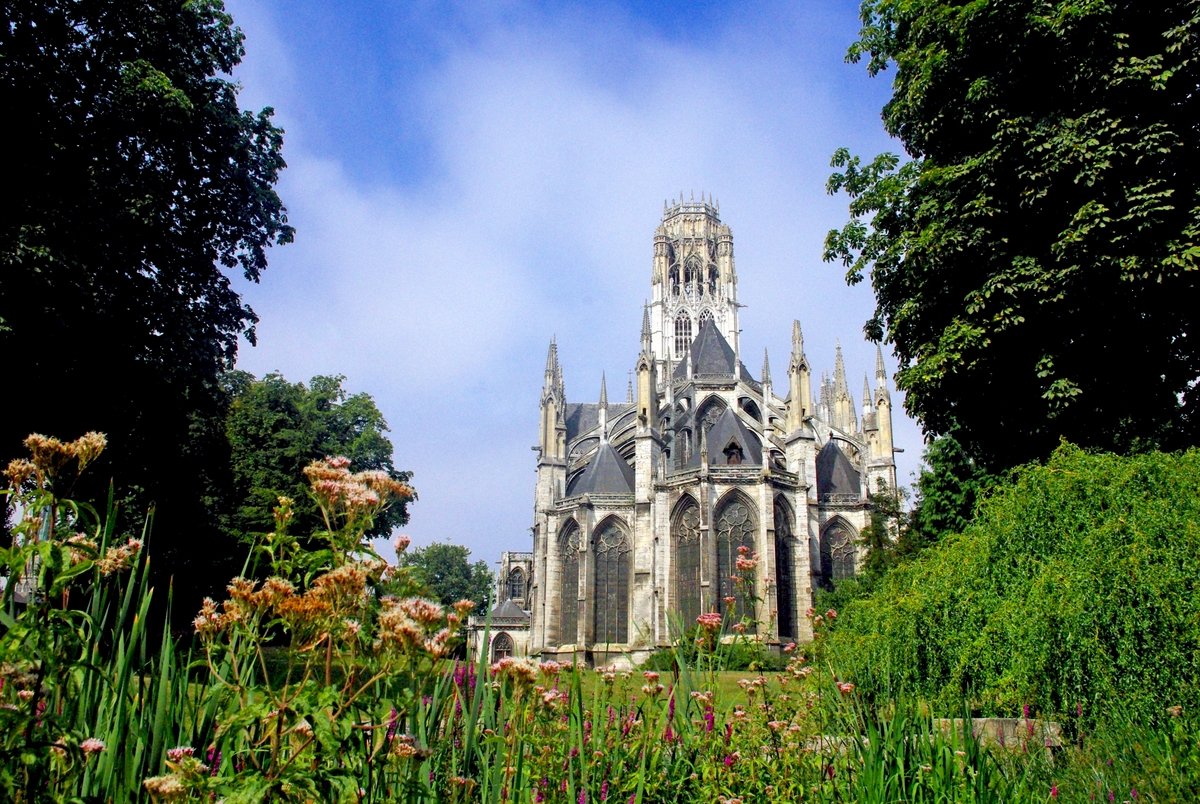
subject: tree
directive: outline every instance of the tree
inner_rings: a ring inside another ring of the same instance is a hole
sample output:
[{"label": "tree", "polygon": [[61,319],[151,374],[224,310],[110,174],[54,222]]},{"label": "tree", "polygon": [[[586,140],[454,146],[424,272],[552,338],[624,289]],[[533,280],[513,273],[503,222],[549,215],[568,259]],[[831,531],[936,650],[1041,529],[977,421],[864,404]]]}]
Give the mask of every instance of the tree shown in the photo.
[{"label": "tree", "polygon": [[427,586],[440,603],[448,605],[463,599],[471,600],[476,604],[475,613],[485,613],[492,595],[492,573],[484,560],[469,563],[470,550],[464,546],[434,542],[426,547],[412,549],[400,554],[400,566],[415,568],[416,579]]},{"label": "tree", "polygon": [[[370,395],[363,393],[348,395],[343,388],[344,376],[316,376],[307,387],[302,383],[289,383],[282,375],[273,373],[260,380],[245,372],[232,372],[225,378],[231,401],[225,427],[230,447],[233,484],[232,502],[227,513],[231,529],[244,543],[274,528],[272,510],[281,495],[294,500],[292,533],[308,534],[323,527],[318,508],[308,492],[309,482],[302,471],[315,459],[342,456],[350,459],[349,471],[384,470],[395,480],[407,483],[412,474],[394,469],[387,424]],[[375,539],[408,522],[407,499],[400,499],[379,516],[368,535]]]},{"label": "tree", "polygon": [[895,64],[894,93],[882,112],[885,129],[903,143],[911,162],[886,153],[866,164],[843,148],[834,155],[828,190],[848,193],[852,220],[827,236],[824,259],[844,262],[851,285],[869,275],[878,302],[866,335],[892,344],[902,366],[896,378],[907,408],[932,436],[950,433],[984,469],[996,470],[1051,453],[1063,436],[1077,444],[1125,450],[1195,444],[1200,430],[1200,341],[1195,334],[1200,239],[1200,4],[1194,0],[1148,3],[1112,0],[984,0],[967,4],[945,0],[867,0],[861,6],[862,30],[847,59],[856,62],[866,55],[872,76]]},{"label": "tree", "polygon": [[221,374],[233,366],[239,335],[254,343],[255,315],[233,288],[232,272],[256,282],[267,264],[266,247],[291,242],[293,233],[274,185],[282,168],[282,131],[271,123],[272,111],[242,112],[230,74],[243,55],[243,36],[218,0],[159,3],[141,0],[6,0],[0,35],[0,104],[7,116],[8,161],[0,229],[0,345],[8,359],[14,411],[0,420],[0,460],[20,455],[21,440],[32,431],[71,438],[91,429],[106,432],[110,446],[93,478],[92,496],[100,497],[111,477],[142,507],[157,503],[155,571],[175,574],[177,599],[223,587],[231,547],[208,513],[229,489]]}]

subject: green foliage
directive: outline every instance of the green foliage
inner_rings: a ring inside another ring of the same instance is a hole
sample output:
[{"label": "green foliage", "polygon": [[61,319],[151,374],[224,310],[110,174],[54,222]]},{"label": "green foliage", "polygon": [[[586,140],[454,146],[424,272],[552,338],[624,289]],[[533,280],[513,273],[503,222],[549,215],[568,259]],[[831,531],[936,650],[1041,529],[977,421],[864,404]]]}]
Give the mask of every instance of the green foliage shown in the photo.
[{"label": "green foliage", "polygon": [[[314,376],[307,387],[302,383],[290,383],[280,374],[269,374],[261,380],[241,371],[225,375],[231,401],[224,426],[230,447],[234,502],[228,505],[232,528],[243,542],[251,543],[273,528],[272,511],[280,496],[294,499],[294,530],[309,535],[321,526],[319,507],[307,492],[309,485],[303,471],[311,462],[326,456],[347,456],[352,471],[381,470],[397,481],[407,482],[412,474],[394,469],[387,425],[371,397],[365,393],[348,395],[342,386],[345,377]],[[407,499],[399,501],[376,518],[370,537],[385,536],[408,521]]]},{"label": "green foliage", "polygon": [[963,449],[953,435],[945,435],[935,439],[928,444],[923,455],[923,465],[916,481],[916,502],[906,529],[907,548],[911,553],[939,541],[943,536],[963,532],[973,519],[976,507],[987,489],[996,482],[995,478],[984,471]]},{"label": "green foliage", "polygon": [[1025,706],[1095,722],[1119,715],[1148,726],[1163,721],[1167,706],[1179,705],[1191,713],[1200,708],[1200,462],[1198,450],[1179,455],[1153,453],[1129,457],[1087,453],[1064,444],[1046,464],[1021,467],[985,499],[974,522],[962,533],[891,571],[875,592],[846,606],[826,643],[825,656],[875,701],[904,695],[925,697],[953,713],[965,698],[976,711],[1013,716]]},{"label": "green foliage", "polygon": [[885,129],[903,143],[911,162],[886,153],[866,164],[842,148],[834,154],[828,190],[849,195],[851,221],[826,237],[825,259],[843,262],[852,285],[868,274],[878,302],[866,334],[894,344],[906,409],[932,434],[953,433],[966,451],[993,471],[1049,455],[1061,436],[1081,445],[1124,451],[1194,445],[1199,435],[1200,344],[1191,332],[1200,273],[1200,142],[1194,130],[1200,111],[1200,4],[1192,0],[1148,3],[1082,0],[978,0],[864,0],[860,38],[849,50],[851,62],[867,56],[872,75],[894,64],[893,96],[882,111]]},{"label": "green foliage", "polygon": [[486,562],[481,559],[473,563],[469,561],[470,550],[464,546],[435,542],[425,547],[417,548],[401,553],[399,557],[401,566],[412,569],[414,579],[428,588],[434,598],[446,606],[465,599],[475,603],[475,610],[481,614],[486,612],[493,593],[493,576]]},{"label": "green foliage", "polygon": [[229,576],[221,560],[238,548],[226,541],[209,503],[226,493],[228,465],[219,377],[233,365],[240,335],[253,342],[256,316],[235,291],[230,275],[257,281],[267,264],[267,247],[291,242],[293,234],[274,186],[282,168],[282,131],[271,123],[272,110],[242,111],[230,73],[243,56],[243,36],[218,0],[158,3],[141,0],[13,0],[5,3],[0,35],[0,107],[21,124],[7,126],[10,159],[0,233],[0,347],[13,363],[14,380],[24,389],[20,415],[0,419],[0,463],[21,454],[21,442],[31,430],[75,435],[94,428],[105,432],[114,446],[75,497],[101,501],[112,477],[123,484],[118,497],[135,496],[142,510],[156,502],[161,510],[158,557],[190,597]]}]

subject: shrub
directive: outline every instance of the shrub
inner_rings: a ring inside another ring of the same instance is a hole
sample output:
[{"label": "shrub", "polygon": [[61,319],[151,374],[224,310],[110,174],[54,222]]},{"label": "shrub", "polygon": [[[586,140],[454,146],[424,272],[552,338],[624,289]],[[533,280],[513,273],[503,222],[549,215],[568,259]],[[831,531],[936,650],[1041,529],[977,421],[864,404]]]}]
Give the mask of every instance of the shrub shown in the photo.
[{"label": "shrub", "polygon": [[919,695],[952,712],[965,700],[983,713],[1014,714],[1026,706],[1090,720],[1117,712],[1138,723],[1158,723],[1173,704],[1195,712],[1200,695],[1200,452],[1152,453],[1130,457],[1087,453],[1064,443],[1044,465],[1021,466],[982,503],[973,525],[911,564],[898,566],[871,596],[850,603],[825,643],[824,656],[871,698]]}]

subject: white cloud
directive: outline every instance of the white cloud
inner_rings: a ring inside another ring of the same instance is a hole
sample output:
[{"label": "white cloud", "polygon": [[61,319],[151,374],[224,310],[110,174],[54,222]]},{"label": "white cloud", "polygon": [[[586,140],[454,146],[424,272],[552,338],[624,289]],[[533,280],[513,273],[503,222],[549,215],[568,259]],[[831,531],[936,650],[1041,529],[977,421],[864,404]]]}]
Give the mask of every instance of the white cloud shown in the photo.
[{"label": "white cloud", "polygon": [[[501,549],[527,549],[531,514],[537,406],[547,341],[557,333],[570,400],[592,400],[603,368],[617,397],[636,355],[641,300],[648,295],[651,240],[664,196],[715,192],[736,237],[745,360],[757,372],[762,346],[771,346],[777,375],[786,368],[792,317],[804,323],[810,361],[832,370],[834,338],[842,339],[855,396],[861,386],[852,378],[874,368],[874,348],[861,342],[861,326],[873,306],[868,288],[845,288],[839,269],[819,263],[822,234],[845,217],[845,201],[823,196],[828,156],[838,144],[874,151],[890,147],[874,118],[846,101],[838,81],[828,81],[804,48],[803,19],[781,32],[767,14],[702,47],[665,42],[621,17],[566,15],[521,25],[493,22],[420,73],[397,114],[421,121],[433,169],[408,184],[366,184],[345,170],[346,153],[311,134],[323,109],[297,78],[295,45],[263,5],[234,3],[234,16],[247,32],[250,55],[240,76],[247,105],[275,104],[288,133],[285,155],[290,165],[279,188],[298,230],[296,244],[275,252],[263,284],[245,293],[262,318],[259,347],[243,349],[241,366],[258,374],[278,368],[293,380],[323,373],[345,373],[350,389],[371,392],[392,425],[398,467],[413,469],[420,498],[407,531],[417,543],[450,538],[491,561]],[[914,466],[921,445],[912,422],[897,421],[898,443],[908,448],[902,475]],[[812,37],[829,21],[814,17]]]}]

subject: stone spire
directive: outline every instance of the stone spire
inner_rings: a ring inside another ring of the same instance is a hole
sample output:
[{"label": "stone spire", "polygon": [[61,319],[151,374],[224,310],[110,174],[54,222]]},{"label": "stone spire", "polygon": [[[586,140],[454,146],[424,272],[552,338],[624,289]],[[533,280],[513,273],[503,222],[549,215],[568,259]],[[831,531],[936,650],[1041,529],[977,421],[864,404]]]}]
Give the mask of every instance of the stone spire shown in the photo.
[{"label": "stone spire", "polygon": [[641,333],[641,347],[643,353],[650,354],[653,350],[651,325],[649,307],[648,303],[644,303],[643,312],[643,319]]},{"label": "stone spire", "polygon": [[792,353],[788,371],[789,377],[789,391],[786,426],[788,433],[798,430],[806,417],[813,414],[810,369],[804,350],[803,336],[799,320],[794,320],[792,330]]},{"label": "stone spire", "polygon": [[864,373],[864,383],[862,401],[863,399],[863,404],[864,426],[865,424],[865,416],[870,413],[872,409],[872,399],[868,375]]},{"label": "stone spire", "polygon": [[605,374],[602,371],[602,377],[598,409],[599,426],[601,443],[607,443],[608,435],[607,409],[608,405]]},{"label": "stone spire", "polygon": [[833,391],[835,399],[843,395],[848,395],[848,390],[845,373],[845,369],[842,352],[839,339],[836,346],[835,368],[833,384]]},{"label": "stone spire", "polygon": [[769,387],[771,383],[769,361],[768,350],[764,347],[764,359],[761,374],[761,382],[765,387]]}]

